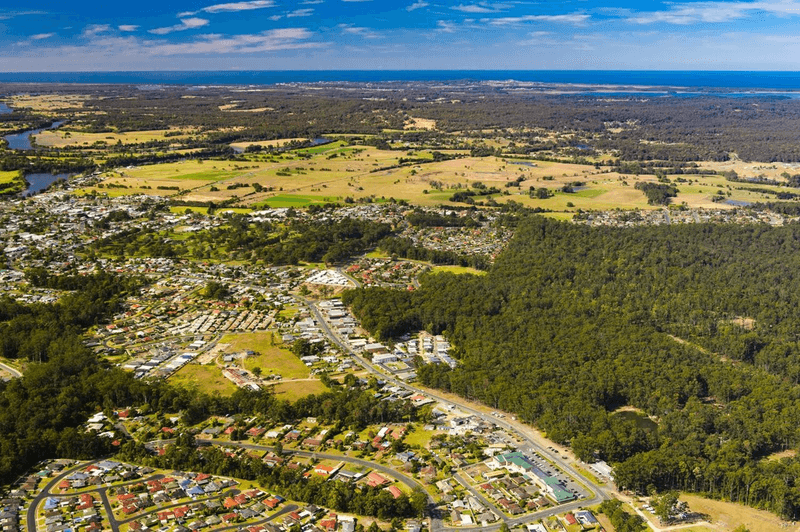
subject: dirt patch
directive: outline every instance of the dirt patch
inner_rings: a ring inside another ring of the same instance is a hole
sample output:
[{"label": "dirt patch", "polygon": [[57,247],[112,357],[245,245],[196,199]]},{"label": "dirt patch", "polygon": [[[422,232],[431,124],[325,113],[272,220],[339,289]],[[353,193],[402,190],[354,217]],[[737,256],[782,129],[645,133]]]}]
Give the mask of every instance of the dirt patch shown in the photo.
[{"label": "dirt patch", "polygon": [[738,504],[711,500],[693,495],[683,494],[680,499],[687,502],[691,510],[708,516],[711,523],[720,530],[730,531],[743,524],[751,531],[766,532],[795,532],[800,531],[800,524],[785,521],[768,512],[751,508]]},{"label": "dirt patch", "polygon": [[415,129],[434,130],[436,129],[436,120],[420,118],[411,118],[404,124],[404,129],[409,130]]}]

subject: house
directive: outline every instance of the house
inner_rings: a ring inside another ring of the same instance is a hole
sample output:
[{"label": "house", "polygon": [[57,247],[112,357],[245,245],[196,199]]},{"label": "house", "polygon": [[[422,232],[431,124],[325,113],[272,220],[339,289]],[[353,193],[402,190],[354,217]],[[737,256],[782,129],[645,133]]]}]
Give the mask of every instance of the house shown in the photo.
[{"label": "house", "polygon": [[316,466],[314,470],[316,474],[328,476],[335,469],[331,467],[321,464]]},{"label": "house", "polygon": [[389,486],[389,487],[385,489],[391,493],[394,499],[398,498],[402,495],[402,491],[398,488],[395,486]]},{"label": "house", "polygon": [[367,476],[367,484],[372,487],[380,486],[389,484],[392,482],[375,471],[371,471]]}]

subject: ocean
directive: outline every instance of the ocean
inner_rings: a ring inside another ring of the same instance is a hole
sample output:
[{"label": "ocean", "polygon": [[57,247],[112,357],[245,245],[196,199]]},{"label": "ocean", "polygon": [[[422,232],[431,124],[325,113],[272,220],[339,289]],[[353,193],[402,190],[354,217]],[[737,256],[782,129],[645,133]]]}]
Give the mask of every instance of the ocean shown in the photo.
[{"label": "ocean", "polygon": [[45,83],[100,83],[148,85],[270,85],[287,83],[340,82],[439,81],[513,81],[552,84],[601,85],[607,86],[632,85],[718,92],[723,89],[733,89],[747,93],[751,91],[788,92],[800,91],[800,72],[770,71],[632,71],[610,70],[347,70],[299,71],[153,71],[131,72],[48,72],[0,73],[0,82]]}]

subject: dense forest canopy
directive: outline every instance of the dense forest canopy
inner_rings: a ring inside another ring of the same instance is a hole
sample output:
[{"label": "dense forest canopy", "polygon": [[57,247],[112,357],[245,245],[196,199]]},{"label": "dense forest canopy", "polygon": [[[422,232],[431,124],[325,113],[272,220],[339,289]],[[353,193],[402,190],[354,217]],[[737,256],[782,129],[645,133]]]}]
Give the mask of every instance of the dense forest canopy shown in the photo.
[{"label": "dense forest canopy", "polygon": [[[424,278],[420,289],[412,293],[373,288],[347,292],[345,298],[366,327],[383,340],[420,327],[434,333],[446,332],[461,363],[455,370],[421,364],[417,372],[421,382],[515,412],[544,429],[551,438],[570,443],[583,460],[602,458],[615,463],[618,485],[636,490],[685,488],[749,503],[795,518],[800,510],[799,461],[793,458],[776,461],[765,460],[772,453],[800,445],[800,291],[800,225],[773,228],[765,225],[691,225],[630,228],[590,228],[533,217],[518,227],[517,235],[486,276],[435,275]],[[614,411],[623,406],[637,407],[659,422],[653,430]]]}]

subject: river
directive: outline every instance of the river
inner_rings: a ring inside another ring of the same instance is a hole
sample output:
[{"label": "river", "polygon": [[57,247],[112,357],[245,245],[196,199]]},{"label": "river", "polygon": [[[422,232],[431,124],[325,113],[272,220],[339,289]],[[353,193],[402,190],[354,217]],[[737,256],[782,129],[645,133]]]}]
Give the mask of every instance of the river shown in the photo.
[{"label": "river", "polygon": [[[69,178],[69,174],[32,173],[23,176],[28,184],[27,188],[20,194],[24,197],[32,195],[47,189],[50,185],[59,180],[65,180]],[[65,122],[63,121],[56,121],[50,127],[26,131],[18,134],[14,134],[3,137],[8,143],[9,149],[26,150],[31,150],[32,146],[30,140],[30,136],[38,134],[45,130],[57,128]],[[4,103],[0,102],[0,114],[8,114],[14,111]]]},{"label": "river", "polygon": [[50,127],[26,131],[18,134],[14,134],[3,137],[8,143],[8,148],[18,150],[31,150],[32,146],[30,140],[30,136],[39,134],[43,131],[56,128],[62,125],[65,121],[56,121]]},{"label": "river", "polygon": [[26,174],[24,177],[28,184],[28,187],[20,195],[24,197],[33,195],[46,189],[52,184],[59,180],[66,180],[71,176],[69,174],[32,173],[34,174]]}]

